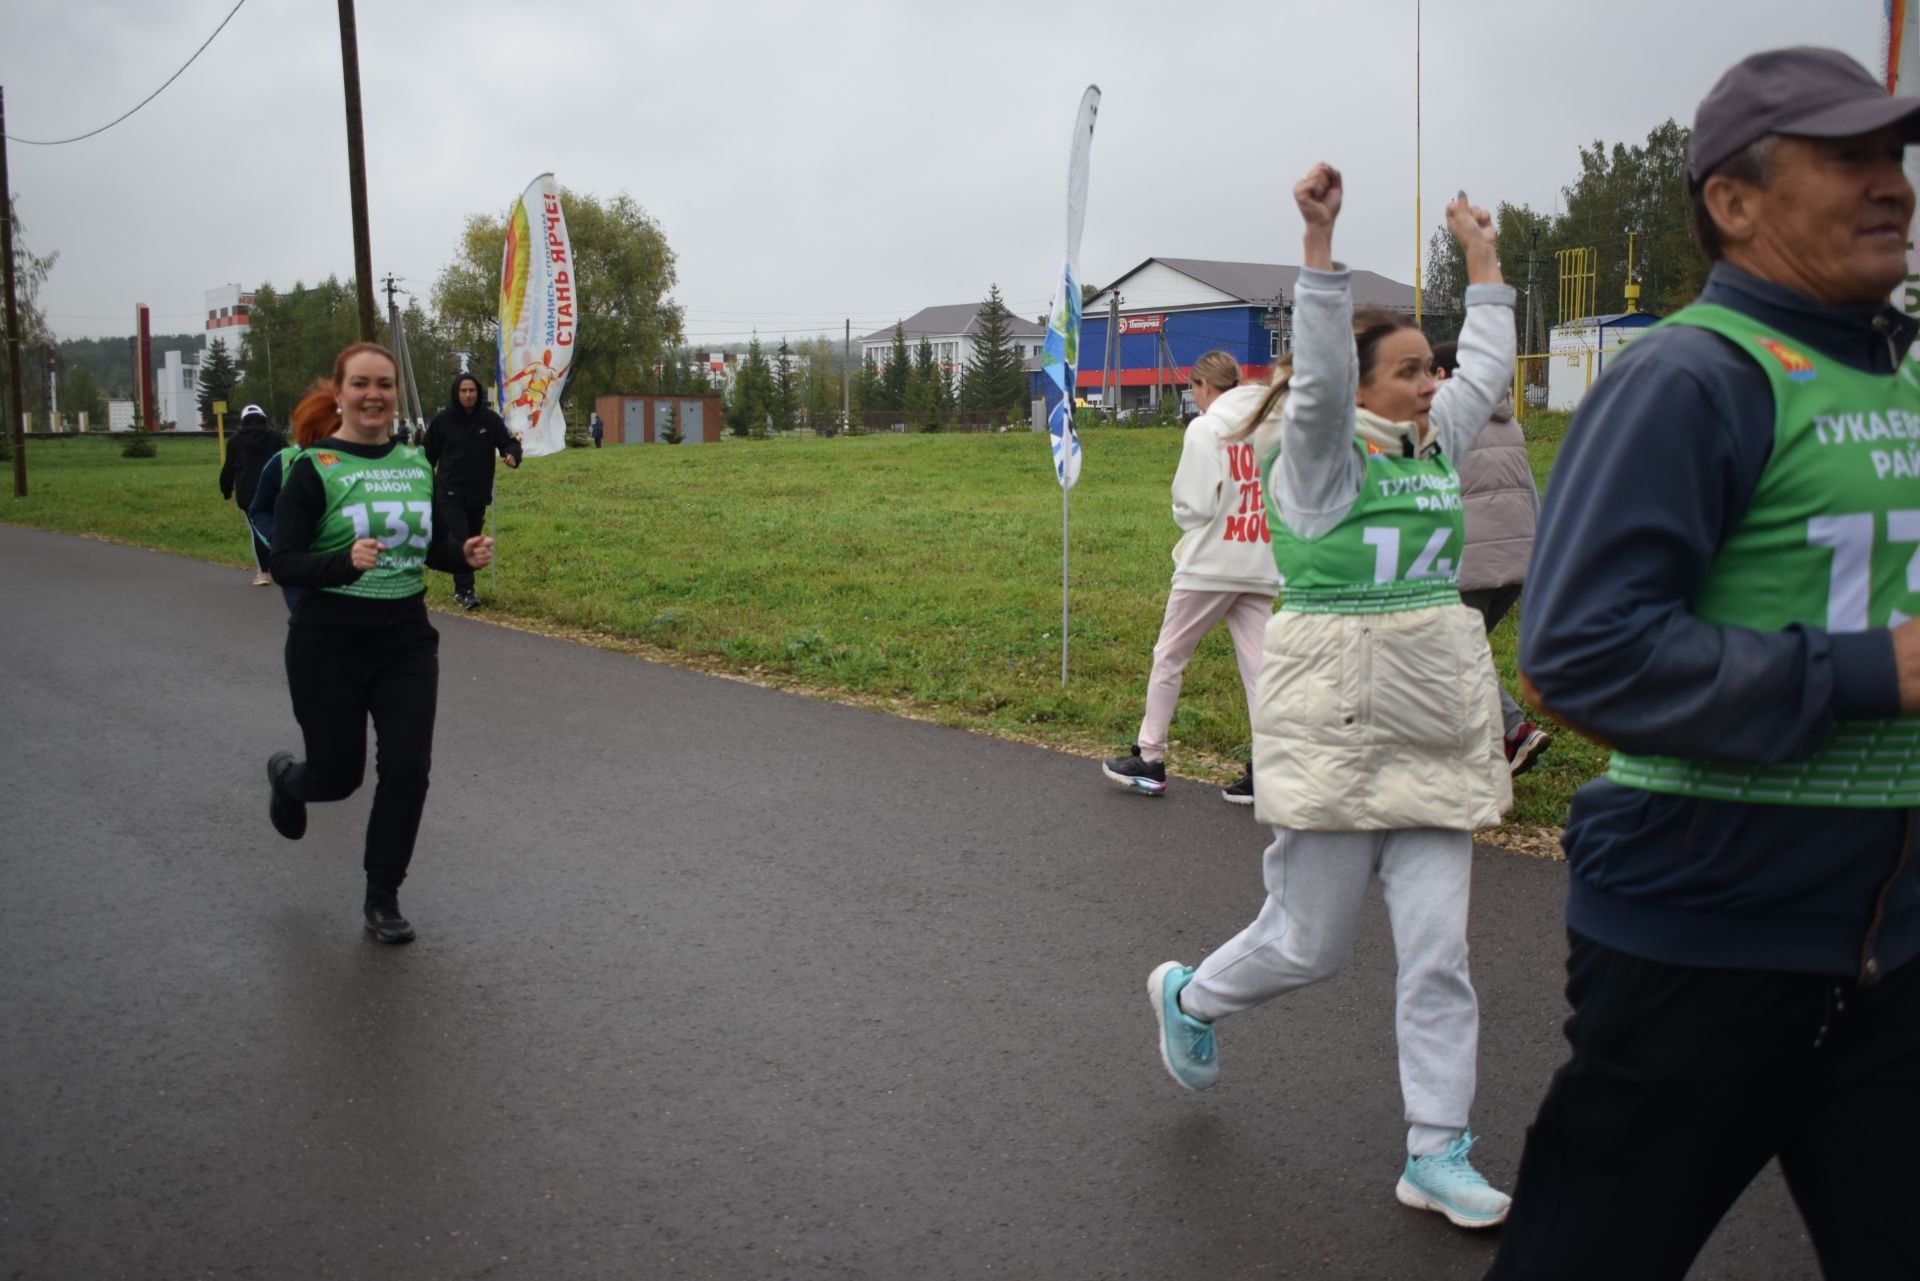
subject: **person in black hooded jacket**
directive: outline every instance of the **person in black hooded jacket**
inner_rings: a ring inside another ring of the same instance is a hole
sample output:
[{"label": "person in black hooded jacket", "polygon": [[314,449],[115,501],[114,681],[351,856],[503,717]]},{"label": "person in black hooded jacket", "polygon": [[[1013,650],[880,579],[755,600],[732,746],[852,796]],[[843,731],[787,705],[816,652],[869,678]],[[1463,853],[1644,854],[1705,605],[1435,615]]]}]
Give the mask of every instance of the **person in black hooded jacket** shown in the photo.
[{"label": "person in black hooded jacket", "polygon": [[[434,467],[436,518],[449,538],[459,543],[484,531],[486,510],[492,499],[496,455],[506,457],[508,467],[518,467],[523,450],[497,413],[485,404],[478,378],[468,371],[454,377],[448,405],[436,415],[427,428],[424,447],[428,462]],[[478,606],[473,572],[463,567],[454,573],[455,600],[468,610]]]},{"label": "person in black hooded jacket", "polygon": [[[251,505],[264,464],[289,445],[284,435],[272,427],[266,414],[259,406],[250,404],[242,410],[239,430],[227,444],[225,459],[219,477],[221,497],[234,500],[244,516]],[[264,586],[271,582],[268,572],[268,548],[249,522],[250,540],[256,562],[255,586]]]}]

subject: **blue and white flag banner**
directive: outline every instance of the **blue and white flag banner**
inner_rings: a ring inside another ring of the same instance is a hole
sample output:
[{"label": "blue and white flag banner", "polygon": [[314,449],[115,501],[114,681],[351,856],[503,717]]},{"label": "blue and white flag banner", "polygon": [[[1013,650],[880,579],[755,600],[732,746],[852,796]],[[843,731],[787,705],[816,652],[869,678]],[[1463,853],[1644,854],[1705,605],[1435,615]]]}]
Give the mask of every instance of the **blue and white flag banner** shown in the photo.
[{"label": "blue and white flag banner", "polygon": [[1066,256],[1043,345],[1042,367],[1059,394],[1049,411],[1048,427],[1055,471],[1062,488],[1071,488],[1078,478],[1081,465],[1081,447],[1074,425],[1082,304],[1078,265],[1089,177],[1091,143],[1101,95],[1097,86],[1088,86],[1083,95],[1074,127],[1068,179]]}]

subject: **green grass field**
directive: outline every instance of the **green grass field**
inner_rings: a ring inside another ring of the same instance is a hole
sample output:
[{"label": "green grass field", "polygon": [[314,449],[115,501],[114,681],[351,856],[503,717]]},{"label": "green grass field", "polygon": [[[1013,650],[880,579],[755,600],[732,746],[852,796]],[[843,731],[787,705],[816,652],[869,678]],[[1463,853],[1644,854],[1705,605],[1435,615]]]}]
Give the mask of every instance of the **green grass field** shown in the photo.
[{"label": "green grass field", "polygon": [[[1100,429],[1084,434],[1085,470],[1072,495],[1071,657],[1067,689],[1060,688],[1060,498],[1044,439],[1028,433],[728,441],[718,446],[573,450],[502,473],[498,489],[499,590],[489,607],[522,623],[758,680],[874,702],[935,720],[1099,755],[1133,737],[1171,571],[1172,523],[1167,489],[1181,448],[1177,430]],[[29,443],[30,496],[0,508],[2,520],[121,541],[250,569],[244,523],[217,491],[217,454],[210,441],[159,439],[156,459],[123,459],[118,441],[90,438]],[[1225,780],[1246,760],[1249,730],[1227,633],[1216,628],[1188,667],[1168,758],[1175,773]],[[1571,791],[1603,767],[1601,750],[1554,726],[1555,749],[1516,785],[1515,824],[1559,825]],[[1537,475],[1551,465],[1565,422],[1542,414],[1529,421]],[[1513,689],[1513,619],[1494,635],[1496,664]],[[432,575],[430,596],[445,604],[449,580]]]}]

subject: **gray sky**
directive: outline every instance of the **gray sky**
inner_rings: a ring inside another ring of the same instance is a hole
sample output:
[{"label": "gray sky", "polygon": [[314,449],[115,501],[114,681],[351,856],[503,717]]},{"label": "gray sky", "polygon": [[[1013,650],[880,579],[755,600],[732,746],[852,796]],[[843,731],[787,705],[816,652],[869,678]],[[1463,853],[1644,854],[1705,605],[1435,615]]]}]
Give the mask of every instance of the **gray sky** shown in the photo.
[{"label": "gray sky", "polygon": [[[1348,196],[1335,252],[1354,265],[1410,281],[1415,248],[1414,0],[999,3],[590,0],[359,0],[358,14],[375,274],[397,273],[424,299],[471,212],[499,212],[543,169],[580,192],[630,194],[660,222],[676,255],[691,342],[834,333],[849,316],[857,336],[929,305],[977,300],[993,281],[1021,314],[1045,309],[1063,250],[1066,152],[1079,95],[1089,81],[1103,88],[1081,265],[1084,280],[1102,284],[1151,255],[1297,263],[1300,228],[1288,195],[1292,180],[1321,157],[1345,170]],[[150,106],[99,137],[62,147],[9,146],[11,178],[32,249],[61,255],[41,302],[62,338],[129,333],[134,302],[153,307],[156,332],[199,331],[204,291],[225,283],[289,285],[353,271],[336,8],[332,0],[249,0],[203,56]],[[1669,115],[1685,122],[1718,73],[1749,51],[1803,42],[1841,47],[1878,73],[1882,0],[1618,0],[1602,6],[1495,0],[1423,0],[1422,203],[1428,232],[1453,191],[1552,210],[1585,142],[1637,142]],[[61,139],[97,127],[139,101],[190,56],[234,0],[6,0],[0,7],[0,77],[10,135]]]}]

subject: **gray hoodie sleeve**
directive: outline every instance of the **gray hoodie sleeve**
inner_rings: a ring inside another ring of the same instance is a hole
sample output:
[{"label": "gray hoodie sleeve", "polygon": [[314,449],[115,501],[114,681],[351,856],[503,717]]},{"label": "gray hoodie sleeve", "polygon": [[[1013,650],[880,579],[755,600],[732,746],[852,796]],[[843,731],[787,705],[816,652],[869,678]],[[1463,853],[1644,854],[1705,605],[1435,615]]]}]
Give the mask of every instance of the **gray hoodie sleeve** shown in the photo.
[{"label": "gray hoodie sleeve", "polygon": [[1294,370],[1284,411],[1280,462],[1274,473],[1274,499],[1287,526],[1299,537],[1313,538],[1334,528],[1350,509],[1358,493],[1364,467],[1354,447],[1358,369],[1352,330],[1352,305],[1349,270],[1337,264],[1330,272],[1302,267],[1295,289]]},{"label": "gray hoodie sleeve", "polygon": [[1515,290],[1506,284],[1470,284],[1466,293],[1466,317],[1458,345],[1458,366],[1454,375],[1443,382],[1435,395],[1430,412],[1430,424],[1443,454],[1457,465],[1466,456],[1503,397],[1511,395],[1516,359],[1516,337],[1513,314]]}]

